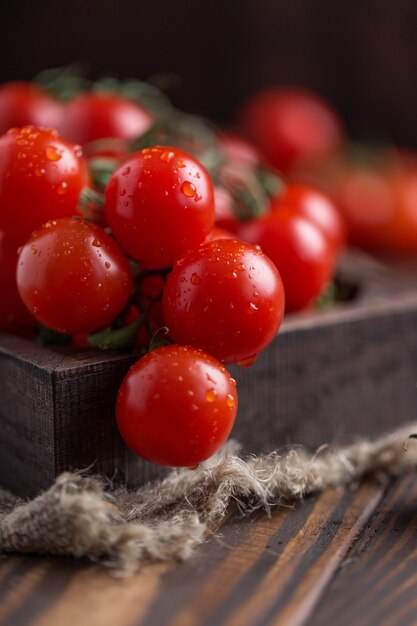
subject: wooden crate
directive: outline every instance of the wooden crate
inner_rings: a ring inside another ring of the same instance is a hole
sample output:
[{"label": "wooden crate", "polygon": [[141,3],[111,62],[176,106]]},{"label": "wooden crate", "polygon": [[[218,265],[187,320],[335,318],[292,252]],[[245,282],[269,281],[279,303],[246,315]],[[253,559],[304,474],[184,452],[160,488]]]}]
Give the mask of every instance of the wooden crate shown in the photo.
[{"label": "wooden crate", "polygon": [[[250,369],[231,368],[238,381],[239,413],[232,436],[241,442],[247,451],[258,452],[293,443],[314,447],[324,443],[338,443],[352,441],[360,435],[372,436],[416,419],[417,392],[417,290],[414,271],[388,270],[378,263],[360,255],[347,257],[342,264],[341,273],[344,280],[358,285],[359,289],[356,299],[328,310],[288,316],[278,337]],[[135,355],[89,351],[72,353],[66,348],[42,348],[24,339],[3,335],[0,339],[0,483],[22,495],[33,495],[50,484],[61,471],[91,467],[115,480],[135,486],[161,475],[167,470],[141,460],[128,450],[119,437],[114,421],[114,407],[117,390],[128,368],[136,359]]]}]

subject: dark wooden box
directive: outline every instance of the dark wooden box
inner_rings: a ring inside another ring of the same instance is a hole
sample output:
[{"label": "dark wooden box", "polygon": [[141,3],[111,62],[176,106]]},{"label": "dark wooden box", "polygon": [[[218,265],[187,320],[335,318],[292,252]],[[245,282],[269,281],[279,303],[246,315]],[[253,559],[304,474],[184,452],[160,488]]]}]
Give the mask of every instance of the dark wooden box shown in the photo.
[{"label": "dark wooden box", "polygon": [[[314,447],[324,443],[339,443],[351,441],[361,435],[371,436],[416,419],[417,392],[417,290],[414,286],[414,271],[386,270],[378,263],[360,256],[346,258],[342,266],[342,274],[360,287],[357,299],[329,310],[294,315],[287,318],[278,337],[250,369],[232,368],[238,381],[239,413],[232,436],[241,442],[248,452],[258,452],[293,443]],[[134,355],[88,351],[72,353],[67,349],[43,348],[25,340],[2,334],[0,341],[0,483],[20,495],[32,495],[51,484],[55,476],[64,471],[91,467],[115,480],[134,486],[162,475],[164,469],[144,462],[129,451],[119,437],[114,421],[114,404],[119,385],[128,368],[137,359]]]}]

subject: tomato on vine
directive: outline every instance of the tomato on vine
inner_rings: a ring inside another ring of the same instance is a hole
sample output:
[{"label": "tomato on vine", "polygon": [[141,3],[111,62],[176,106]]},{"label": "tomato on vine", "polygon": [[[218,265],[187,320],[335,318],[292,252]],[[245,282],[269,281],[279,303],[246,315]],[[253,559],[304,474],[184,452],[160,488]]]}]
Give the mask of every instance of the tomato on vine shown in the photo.
[{"label": "tomato on vine", "polygon": [[94,92],[88,92],[75,97],[66,105],[64,113],[59,129],[61,136],[71,142],[83,145],[105,138],[112,138],[124,140],[134,139],[148,130],[153,121],[153,117],[144,107],[129,99],[117,94]]},{"label": "tomato on vine", "polygon": [[209,175],[205,169],[194,157],[176,148],[158,146],[143,149],[124,162],[113,174],[107,186],[105,194],[105,212],[107,221],[116,239],[127,253],[148,268],[160,269],[169,267],[190,249],[200,245],[214,224],[214,196],[212,183]]},{"label": "tomato on vine", "polygon": [[309,185],[293,183],[287,186],[283,193],[272,200],[270,209],[274,212],[284,209],[294,209],[296,212],[305,217],[319,228],[328,240],[336,253],[339,253],[345,244],[347,236],[345,222],[339,210],[333,200],[321,191]]},{"label": "tomato on vine", "polygon": [[64,218],[48,222],[32,233],[28,241],[21,249],[18,261],[16,279],[20,295],[28,309],[40,323],[53,330],[63,333],[78,334],[87,333],[109,325],[125,308],[132,291],[132,273],[127,259],[115,241],[100,227],[88,221],[76,218]]},{"label": "tomato on vine", "polygon": [[148,353],[131,367],[122,384],[118,396],[116,408],[117,422],[120,433],[127,445],[138,455],[151,462],[167,466],[194,467],[214,454],[225,442],[233,427],[238,405],[235,383],[221,363],[207,353],[190,346],[172,345],[156,349]]},{"label": "tomato on vine", "polygon": [[67,216],[80,215],[79,204],[81,192],[88,182],[87,168],[79,147],[73,146],[60,138],[55,130],[29,126],[21,128],[13,128],[0,138],[0,228],[21,243],[25,241],[32,231],[48,220]]},{"label": "tomato on vine", "polygon": [[271,88],[253,95],[244,104],[239,114],[239,119],[242,129],[258,148],[269,163],[284,173],[288,172],[297,161],[319,158],[335,152],[340,146],[343,140],[343,128],[339,117],[327,102],[308,90],[282,87],[283,88]]},{"label": "tomato on vine", "polygon": [[29,125],[44,127],[56,127],[60,122],[63,110],[62,105],[45,91],[41,88],[31,83],[23,81],[8,82],[0,86],[0,135],[5,134],[11,127],[21,127]]},{"label": "tomato on vine", "polygon": [[177,262],[167,280],[163,297],[164,317],[172,339],[178,343],[193,345],[205,350],[223,362],[249,364],[274,338],[282,321],[284,306],[284,290],[280,276],[273,262],[257,248],[241,241],[223,239],[208,242],[191,251]]},{"label": "tomato on vine", "polygon": [[321,295],[331,280],[335,263],[335,253],[332,246],[317,226],[293,209],[284,209],[254,221],[242,227],[240,234],[243,240],[260,245],[263,252],[269,256],[279,270],[284,286],[286,311],[290,312],[302,309],[309,305],[314,299]]}]

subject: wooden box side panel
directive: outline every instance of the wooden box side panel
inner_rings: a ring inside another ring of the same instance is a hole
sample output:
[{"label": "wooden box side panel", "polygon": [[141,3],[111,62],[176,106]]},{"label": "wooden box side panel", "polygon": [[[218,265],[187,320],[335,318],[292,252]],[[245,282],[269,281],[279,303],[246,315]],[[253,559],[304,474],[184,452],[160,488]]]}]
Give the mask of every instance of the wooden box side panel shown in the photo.
[{"label": "wooden box side panel", "polygon": [[243,442],[247,450],[256,452],[291,443],[315,447],[325,443],[347,443],[361,436],[373,436],[415,420],[417,400],[417,307],[381,316],[360,318],[313,328],[307,328],[282,333],[249,371],[234,369],[238,384],[240,410],[232,436]]},{"label": "wooden box side panel", "polygon": [[58,372],[55,379],[55,470],[57,474],[63,471],[90,468],[95,472],[103,473],[117,482],[126,482],[131,485],[146,482],[167,473],[164,469],[146,462],[129,450],[119,435],[115,418],[115,408],[117,393],[121,383],[131,364],[136,361],[137,357],[125,357],[116,361],[91,364],[82,367],[82,374],[79,368],[67,369]]},{"label": "wooden box side panel", "polygon": [[30,363],[7,354],[0,352],[0,422],[1,426],[0,443],[0,476],[3,484],[17,493],[24,495],[34,493],[50,484],[55,475],[54,460],[54,401],[51,374],[48,370],[37,367]]}]

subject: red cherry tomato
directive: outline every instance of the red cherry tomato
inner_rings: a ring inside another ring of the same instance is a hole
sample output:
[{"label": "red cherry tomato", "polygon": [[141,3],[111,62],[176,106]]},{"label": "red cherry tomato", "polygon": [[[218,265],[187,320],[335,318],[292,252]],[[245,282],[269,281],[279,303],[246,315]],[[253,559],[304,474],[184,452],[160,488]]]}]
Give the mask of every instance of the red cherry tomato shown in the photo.
[{"label": "red cherry tomato", "polygon": [[316,95],[306,90],[291,88],[272,88],[256,94],[247,101],[240,112],[239,118],[242,129],[258,148],[270,164],[285,173],[289,170],[296,161],[301,160],[321,157],[333,152],[340,147],[343,137],[343,132],[341,123],[335,111],[324,101]]},{"label": "red cherry tomato", "polygon": [[32,231],[48,220],[66,216],[79,215],[78,205],[81,192],[88,181],[87,167],[81,156],[80,150],[60,138],[54,130],[37,128],[29,126],[21,129],[12,129],[0,138],[0,228],[21,243],[25,241]]},{"label": "red cherry tomato", "polygon": [[178,149],[169,147],[155,147],[145,149],[135,154],[121,165],[113,174],[106,188],[106,203],[105,210],[107,221],[119,243],[127,253],[147,267],[157,269],[169,267],[188,250],[199,245],[204,240],[214,223],[214,199],[212,183],[206,170],[194,157]]},{"label": "red cherry tomato", "polygon": [[339,155],[337,159],[323,159],[310,168],[299,169],[297,176],[309,181],[322,189],[333,198],[346,222],[349,240],[352,244],[374,252],[386,252],[398,254],[414,254],[417,250],[417,155],[410,150],[393,150],[375,151],[363,146],[354,146],[353,150]]},{"label": "red cherry tomato", "polygon": [[150,113],[140,105],[122,96],[113,94],[90,92],[79,96],[70,101],[66,107],[62,121],[59,127],[60,135],[69,141],[83,145],[103,138],[132,139],[140,136],[151,126],[153,119]]},{"label": "red cherry tomato", "polygon": [[29,310],[39,322],[51,329],[64,333],[79,334],[92,331],[110,324],[126,305],[132,290],[132,275],[128,261],[114,240],[100,227],[90,222],[80,219],[63,218],[46,223],[33,233],[20,252],[17,270],[17,284],[19,292]]},{"label": "red cherry tomato", "polygon": [[379,167],[351,167],[346,170],[337,188],[337,198],[348,225],[350,241],[354,244],[372,251],[400,253],[417,253],[417,167],[405,167],[388,163]]},{"label": "red cherry tomato", "polygon": [[0,300],[0,330],[4,332],[20,335],[27,337],[33,336],[33,332],[37,324],[36,320],[32,317],[23,303],[17,289],[16,280],[16,270],[18,258],[18,245],[14,240],[9,238],[4,232],[0,231],[0,291],[1,295]]},{"label": "red cherry tomato", "polygon": [[321,230],[332,246],[336,253],[340,252],[344,245],[346,240],[346,227],[342,217],[334,202],[322,192],[308,185],[296,184],[290,184],[279,197],[272,200],[271,207],[271,211],[278,211],[284,208],[292,208],[315,224]]},{"label": "red cherry tomato", "polygon": [[261,246],[263,252],[269,256],[275,264],[279,271],[284,285],[286,310],[290,312],[302,309],[322,293],[331,278],[335,261],[333,249],[321,231],[311,222],[294,210],[289,209],[280,211],[245,225],[241,231],[242,239]]},{"label": "red cherry tomato", "polygon": [[248,364],[274,339],[282,320],[284,305],[284,292],[280,276],[271,260],[254,246],[239,241],[223,239],[203,244],[179,260],[168,277],[163,296],[164,317],[174,342],[194,345],[205,350],[223,362]]},{"label": "red cherry tomato", "polygon": [[13,127],[19,127],[30,125],[45,127],[55,127],[59,124],[62,114],[62,105],[42,89],[31,83],[22,81],[4,83],[0,88],[0,136]]},{"label": "red cherry tomato", "polygon": [[194,467],[214,454],[224,443],[232,430],[237,410],[237,395],[234,382],[227,371],[216,359],[200,350],[191,347],[172,345],[151,351],[131,367],[121,386],[116,405],[117,423],[121,435],[129,447],[137,454],[147,460],[160,465]]}]

